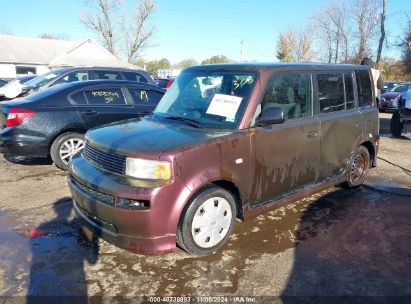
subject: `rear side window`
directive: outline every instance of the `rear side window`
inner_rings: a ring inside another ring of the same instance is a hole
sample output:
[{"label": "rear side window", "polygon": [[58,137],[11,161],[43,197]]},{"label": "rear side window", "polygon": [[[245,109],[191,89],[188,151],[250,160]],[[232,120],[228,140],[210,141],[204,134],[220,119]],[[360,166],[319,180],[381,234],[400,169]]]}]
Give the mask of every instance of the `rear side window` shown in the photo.
[{"label": "rear side window", "polygon": [[111,71],[98,70],[96,71],[91,71],[94,80],[122,80],[122,78],[119,72]]},{"label": "rear side window", "polygon": [[271,107],[278,107],[282,109],[286,119],[288,119],[311,116],[312,111],[311,103],[312,105],[311,96],[312,98],[311,87],[311,74],[289,73],[279,73],[274,75],[269,84],[263,98],[261,106],[263,111]]},{"label": "rear side window", "polygon": [[129,89],[131,95],[135,104],[138,105],[149,105],[156,106],[163,96],[163,94],[162,93],[150,90],[136,89]]},{"label": "rear side window", "polygon": [[372,101],[372,86],[371,82],[370,73],[367,71],[357,71],[356,74],[357,84],[359,103],[359,108],[362,108],[372,106],[373,102]]},{"label": "rear side window", "polygon": [[140,83],[148,83],[148,80],[140,74],[135,72],[122,72],[126,80],[139,82]]},{"label": "rear side window", "polygon": [[123,94],[120,88],[113,88],[109,89],[97,89],[93,90],[85,91],[85,95],[87,100],[87,103],[91,105],[122,105],[126,104]]},{"label": "rear side window", "polygon": [[354,109],[355,107],[354,85],[353,82],[352,74],[344,74],[345,91],[346,101],[346,109]]},{"label": "rear side window", "polygon": [[325,74],[317,74],[318,88],[318,97],[320,104],[320,113],[326,113],[345,110],[344,87],[343,74],[331,73]]}]

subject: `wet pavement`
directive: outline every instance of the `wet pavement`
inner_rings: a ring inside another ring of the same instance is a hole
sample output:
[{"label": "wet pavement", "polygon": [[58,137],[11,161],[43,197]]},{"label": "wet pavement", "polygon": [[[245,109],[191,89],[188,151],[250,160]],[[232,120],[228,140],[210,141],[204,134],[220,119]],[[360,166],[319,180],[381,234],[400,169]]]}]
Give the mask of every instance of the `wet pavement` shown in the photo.
[{"label": "wet pavement", "polygon": [[[68,296],[80,296],[74,302],[87,302],[86,296],[104,297],[110,302],[126,298],[148,303],[150,298],[141,298],[137,296],[218,296],[271,296],[271,298],[258,298],[262,302],[296,303],[303,296],[321,296],[314,301],[336,302],[334,296],[348,296],[348,302],[353,302],[355,295],[368,302],[407,303],[411,300],[411,199],[407,192],[411,187],[407,172],[411,167],[410,161],[401,156],[406,151],[411,151],[411,141],[382,137],[381,145],[379,168],[372,171],[367,186],[348,191],[335,187],[242,223],[238,222],[228,243],[219,251],[204,257],[192,256],[178,249],[175,253],[161,256],[146,256],[130,253],[101,240],[91,242],[81,236],[73,211],[64,174],[48,163],[15,164],[5,160],[0,161],[0,295],[25,302],[28,295],[52,296],[39,302],[57,301],[74,301]],[[28,302],[35,302],[40,298],[28,298]],[[400,298],[386,298],[382,296],[395,296]],[[398,187],[403,193],[395,192]]]}]

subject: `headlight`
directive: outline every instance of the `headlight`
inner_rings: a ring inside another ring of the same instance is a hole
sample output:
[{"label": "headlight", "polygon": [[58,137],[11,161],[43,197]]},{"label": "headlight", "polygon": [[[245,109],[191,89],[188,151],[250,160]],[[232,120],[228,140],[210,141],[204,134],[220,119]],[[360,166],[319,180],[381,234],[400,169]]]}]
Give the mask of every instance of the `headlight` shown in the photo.
[{"label": "headlight", "polygon": [[171,164],[166,161],[161,161],[147,160],[135,158],[126,158],[126,167],[125,174],[129,176],[144,179],[153,179],[157,180],[161,179],[166,180],[171,178]]}]

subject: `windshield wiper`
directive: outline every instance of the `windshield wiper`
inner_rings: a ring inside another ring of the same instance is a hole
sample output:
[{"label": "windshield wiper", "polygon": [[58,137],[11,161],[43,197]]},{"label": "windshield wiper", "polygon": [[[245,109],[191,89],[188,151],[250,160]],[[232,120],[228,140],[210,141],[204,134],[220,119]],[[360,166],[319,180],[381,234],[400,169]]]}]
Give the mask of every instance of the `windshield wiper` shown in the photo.
[{"label": "windshield wiper", "polygon": [[167,119],[185,122],[187,124],[196,128],[201,128],[201,126],[199,122],[193,119],[188,118],[179,116],[168,116],[163,118]]}]

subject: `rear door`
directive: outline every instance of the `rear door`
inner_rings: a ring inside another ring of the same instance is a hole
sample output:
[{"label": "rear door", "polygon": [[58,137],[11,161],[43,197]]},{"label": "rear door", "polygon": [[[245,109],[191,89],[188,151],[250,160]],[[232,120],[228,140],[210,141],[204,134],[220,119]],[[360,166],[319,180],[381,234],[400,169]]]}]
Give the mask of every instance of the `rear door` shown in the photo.
[{"label": "rear door", "polygon": [[138,115],[142,116],[150,114],[155,108],[163,96],[164,92],[160,90],[155,90],[154,88],[136,87],[128,87],[128,91],[132,100],[133,100],[135,110]]},{"label": "rear door", "polygon": [[319,114],[321,125],[321,162],[319,174],[319,179],[323,180],[327,178],[341,174],[347,167],[352,151],[355,149],[362,137],[362,118],[355,101],[353,74],[352,72],[325,72],[316,74],[317,84],[317,99],[319,107]]},{"label": "rear door", "polygon": [[104,87],[86,88],[73,94],[70,98],[77,108],[84,124],[87,129],[104,124],[113,122],[138,117],[132,103],[125,98],[124,89],[120,86],[106,86]]}]

